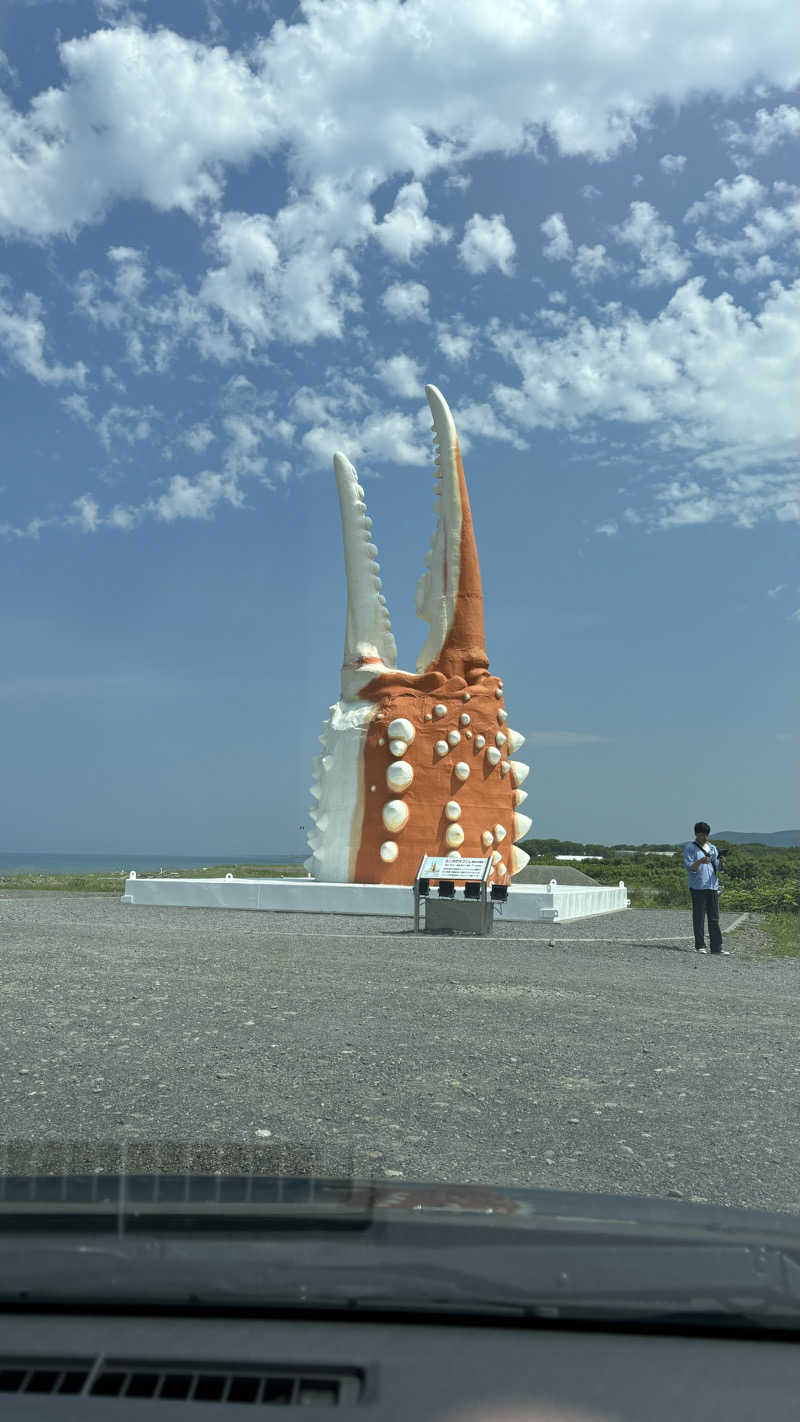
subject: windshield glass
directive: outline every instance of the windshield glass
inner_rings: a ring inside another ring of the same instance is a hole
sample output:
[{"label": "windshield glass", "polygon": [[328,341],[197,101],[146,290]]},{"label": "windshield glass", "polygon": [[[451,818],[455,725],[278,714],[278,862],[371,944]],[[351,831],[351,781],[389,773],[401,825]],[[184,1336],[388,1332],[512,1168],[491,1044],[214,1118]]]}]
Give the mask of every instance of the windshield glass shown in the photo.
[{"label": "windshield glass", "polygon": [[393,1189],[393,1208],[514,1212],[504,1189],[569,1192],[564,1211],[595,1195],[800,1214],[797,877],[795,595],[797,17],[787,0],[731,8],[661,0],[433,3],[429,0],[29,1],[0,13],[0,227],[2,783],[0,814],[1,1178],[160,1174],[372,1182]]}]

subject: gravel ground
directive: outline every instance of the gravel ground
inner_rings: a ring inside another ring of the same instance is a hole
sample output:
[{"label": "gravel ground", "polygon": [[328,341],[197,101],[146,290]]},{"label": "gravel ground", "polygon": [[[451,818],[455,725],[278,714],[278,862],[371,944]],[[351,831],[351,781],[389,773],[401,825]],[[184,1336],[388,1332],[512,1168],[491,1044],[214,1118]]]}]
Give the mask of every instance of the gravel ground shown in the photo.
[{"label": "gravel ground", "polygon": [[764,937],[754,920],[722,914],[729,959],[694,954],[688,913],[632,911],[559,925],[498,924],[493,938],[413,936],[406,920],[132,907],[106,896],[0,892],[0,1113],[0,1171],[117,1168],[123,1141],[130,1169],[254,1169],[529,1185],[678,1197],[800,1212],[800,1055],[798,1051],[798,960],[764,957]]}]

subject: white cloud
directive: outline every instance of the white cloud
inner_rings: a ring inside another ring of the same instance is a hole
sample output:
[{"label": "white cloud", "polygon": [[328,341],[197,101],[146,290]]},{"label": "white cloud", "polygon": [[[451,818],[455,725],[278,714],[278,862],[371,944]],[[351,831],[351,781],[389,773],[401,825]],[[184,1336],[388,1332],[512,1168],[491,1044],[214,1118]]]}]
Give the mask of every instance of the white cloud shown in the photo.
[{"label": "white cloud", "polygon": [[279,131],[268,89],[241,57],[185,39],[166,28],[149,34],[136,26],[122,25],[61,43],[58,51],[67,76],[63,88],[51,87],[34,98],[28,117],[18,114],[0,97],[0,231],[42,238],[75,231],[88,222],[98,221],[116,198],[139,198],[164,211],[175,207],[194,214],[223,191],[218,164],[243,162],[276,139]]},{"label": "white cloud", "polygon": [[158,411],[152,406],[139,409],[131,407],[123,407],[115,404],[110,407],[106,413],[97,420],[96,426],[98,435],[105,448],[110,451],[114,442],[121,441],[130,445],[149,439],[153,428],[153,422],[158,419]]},{"label": "white cloud", "polygon": [[429,320],[429,293],[427,288],[420,283],[410,282],[406,283],[394,282],[383,292],[382,305],[389,315],[398,320],[419,320],[425,322]]},{"label": "white cloud", "polygon": [[615,536],[618,532],[618,526],[616,522],[612,521],[608,521],[597,526],[594,533],[609,536]]},{"label": "white cloud", "polygon": [[418,364],[407,355],[400,354],[387,360],[379,362],[376,368],[377,377],[394,393],[405,398],[420,398],[424,387],[424,379]]},{"label": "white cloud", "polygon": [[494,214],[488,219],[476,213],[466,223],[464,236],[458,250],[461,263],[474,275],[483,275],[494,265],[506,276],[512,276],[515,242],[502,214]]},{"label": "white cloud", "polygon": [[332,450],[341,449],[355,464],[372,459],[382,464],[391,463],[409,466],[423,466],[430,463],[430,450],[420,439],[415,418],[403,413],[374,411],[362,420],[340,420],[334,425],[315,425],[303,435],[302,445],[317,463],[326,467],[330,465]]},{"label": "white cloud", "polygon": [[592,184],[585,184],[581,189],[581,196],[587,201],[593,201],[602,196],[601,191]]},{"label": "white cloud", "polygon": [[795,107],[783,104],[772,110],[758,109],[754,122],[749,128],[728,120],[723,126],[724,141],[735,151],[741,161],[748,161],[746,154],[763,155],[778,143],[786,139],[796,137],[800,132],[800,111]]},{"label": "white cloud", "polygon": [[691,264],[690,259],[680,250],[674,236],[674,229],[662,221],[650,203],[639,201],[631,204],[629,217],[626,222],[611,230],[619,241],[638,249],[641,263],[636,279],[639,285],[646,287],[666,282],[678,282],[689,272]]},{"label": "white cloud", "polygon": [[549,260],[569,260],[573,253],[573,246],[563,214],[555,212],[541,223],[540,230],[548,239],[548,243],[543,249],[543,255]]},{"label": "white cloud", "polygon": [[794,480],[779,474],[737,474],[714,486],[704,485],[691,478],[670,481],[655,491],[656,509],[654,522],[663,529],[724,521],[749,529],[765,517],[770,516],[781,522],[796,521],[800,515],[800,502]]},{"label": "white cloud", "polygon": [[184,443],[195,453],[202,453],[216,437],[213,431],[206,424],[198,423],[183,434],[182,438]]},{"label": "white cloud", "polygon": [[208,518],[219,502],[226,502],[235,507],[240,507],[244,501],[244,496],[233,479],[205,470],[193,480],[181,475],[173,476],[165,493],[155,500],[150,507],[160,520],[170,522],[180,518]]},{"label": "white cloud", "polygon": [[[58,45],[64,80],[36,96],[25,114],[4,103],[0,152],[0,222],[6,232],[44,238],[99,220],[115,200],[129,198],[199,216],[222,199],[226,168],[280,150],[286,152],[300,192],[327,177],[363,197],[396,174],[410,173],[413,181],[478,155],[529,151],[546,131],[560,152],[606,159],[630,143],[658,101],[678,107],[699,91],[733,97],[757,77],[775,86],[792,87],[796,71],[794,17],[784,0],[763,0],[756,27],[749,6],[705,7],[688,0],[620,0],[612,26],[602,6],[589,12],[575,0],[566,0],[547,14],[511,0],[467,0],[445,12],[435,0],[342,0],[336,5],[307,0],[294,23],[279,22],[245,54],[187,39],[164,27],[150,31],[133,22],[113,23]],[[789,123],[786,106],[756,120],[757,143],[764,147]]]},{"label": "white cloud", "polygon": [[358,276],[346,247],[366,238],[374,218],[369,204],[351,205],[345,192],[337,192],[330,184],[320,184],[308,198],[288,204],[274,218],[231,211],[219,219],[214,242],[221,263],[207,273],[198,293],[199,305],[224,313],[251,352],[273,338],[303,344],[321,337],[342,337],[346,313],[359,310]]},{"label": "white cloud", "polygon": [[[493,400],[505,418],[523,429],[564,428],[590,434],[592,420],[618,421],[648,428],[660,455],[685,453],[692,459],[696,489],[679,482],[665,500],[674,515],[695,521],[708,517],[732,517],[739,506],[745,522],[760,512],[781,518],[791,509],[798,415],[794,378],[800,352],[800,331],[795,315],[798,289],[773,283],[754,313],[736,306],[729,292],[712,299],[704,295],[702,279],[694,278],[681,287],[658,315],[649,321],[615,303],[607,306],[597,324],[574,315],[565,329],[549,339],[534,339],[528,331],[494,325],[493,340],[498,351],[517,366],[523,379],[520,386],[496,385]],[[723,481],[712,502],[704,483]]]},{"label": "white cloud", "polygon": [[41,384],[50,385],[69,383],[84,385],[88,368],[80,361],[69,367],[57,361],[49,363],[45,355],[47,335],[41,312],[41,304],[36,296],[29,292],[16,302],[10,294],[10,284],[6,278],[0,277],[0,352]]},{"label": "white cloud", "polygon": [[517,450],[524,451],[529,447],[528,443],[514,426],[499,418],[492,406],[484,402],[467,402],[459,404],[452,412],[464,453],[470,446],[470,437],[478,437],[511,444]]},{"label": "white cloud", "polygon": [[617,264],[608,256],[605,246],[600,243],[592,247],[585,245],[579,246],[572,269],[572,276],[583,285],[591,284],[604,274],[611,274],[617,270]]},{"label": "white cloud", "polygon": [[76,511],[75,520],[84,532],[93,532],[97,529],[99,521],[99,506],[91,495],[85,494],[72,502]]},{"label": "white cloud", "polygon": [[[797,190],[786,182],[773,183],[772,194],[776,201],[759,206],[735,237],[714,235],[701,228],[695,234],[695,249],[712,259],[721,276],[732,276],[737,282],[765,281],[788,272],[793,265],[800,209]],[[687,219],[708,214],[712,220],[728,223],[748,206],[766,197],[765,188],[744,174],[733,183],[726,185],[721,179],[703,202],[695,204],[687,214]]]},{"label": "white cloud", "polygon": [[93,426],[93,417],[86,396],[75,392],[70,395],[61,399],[61,406],[74,418],[89,427]]},{"label": "white cloud", "polygon": [[450,239],[450,230],[431,220],[426,213],[427,199],[421,183],[413,182],[401,188],[397,195],[392,209],[375,229],[375,236],[387,252],[395,259],[406,262],[413,262],[431,244],[444,242]]},{"label": "white cloud", "polygon": [[448,361],[457,364],[464,364],[469,360],[479,330],[461,318],[456,318],[456,324],[438,323],[436,329],[436,347]]},{"label": "white cloud", "polygon": [[106,515],[102,514],[98,503],[93,495],[86,493],[73,501],[72,508],[76,511],[64,519],[63,523],[76,525],[84,532],[94,532],[105,526],[125,532],[132,529],[148,516],[153,516],[163,522],[173,522],[179,519],[208,519],[220,503],[227,503],[236,508],[243,506],[244,496],[234,477],[204,470],[193,480],[183,475],[173,476],[163,494],[155,498],[150,498],[138,505],[117,505]]},{"label": "white cloud", "polygon": [[684,221],[688,223],[698,222],[707,216],[723,223],[729,223],[740,217],[749,208],[755,206],[762,201],[766,194],[766,190],[758,180],[746,173],[741,173],[731,182],[722,178],[717,180],[712,189],[708,190],[702,199],[696,202],[687,210]]},{"label": "white cloud", "polygon": [[682,172],[686,165],[687,160],[686,155],[680,154],[664,154],[659,161],[659,165],[664,173],[673,176]]}]

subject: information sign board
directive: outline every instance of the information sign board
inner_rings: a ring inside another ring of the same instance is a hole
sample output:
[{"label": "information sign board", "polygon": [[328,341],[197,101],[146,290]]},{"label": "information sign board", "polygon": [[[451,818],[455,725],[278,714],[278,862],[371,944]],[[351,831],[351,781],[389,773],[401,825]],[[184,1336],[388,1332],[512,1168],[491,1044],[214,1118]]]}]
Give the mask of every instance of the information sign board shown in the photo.
[{"label": "information sign board", "polygon": [[487,866],[491,866],[491,859],[467,858],[459,856],[429,856],[425,855],[418,873],[419,878],[438,879],[448,879],[460,881],[481,881],[488,872]]}]

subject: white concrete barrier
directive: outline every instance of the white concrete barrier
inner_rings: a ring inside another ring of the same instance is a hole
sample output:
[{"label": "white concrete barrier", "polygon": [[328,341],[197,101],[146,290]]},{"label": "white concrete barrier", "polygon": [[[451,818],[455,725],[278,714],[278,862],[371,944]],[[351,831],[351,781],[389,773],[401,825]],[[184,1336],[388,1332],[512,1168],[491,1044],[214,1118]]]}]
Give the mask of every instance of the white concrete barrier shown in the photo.
[{"label": "white concrete barrier", "polygon": [[[122,902],[130,905],[277,911],[282,912],[404,917],[413,918],[413,892],[412,887],[329,883],[308,879],[236,879],[231,876],[221,879],[186,879],[140,878],[133,873],[126,881]],[[556,880],[547,885],[513,885],[498,917],[511,922],[563,921],[623,910],[629,906],[626,887],[621,883],[619,887],[558,885]]]}]

